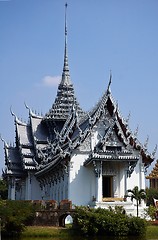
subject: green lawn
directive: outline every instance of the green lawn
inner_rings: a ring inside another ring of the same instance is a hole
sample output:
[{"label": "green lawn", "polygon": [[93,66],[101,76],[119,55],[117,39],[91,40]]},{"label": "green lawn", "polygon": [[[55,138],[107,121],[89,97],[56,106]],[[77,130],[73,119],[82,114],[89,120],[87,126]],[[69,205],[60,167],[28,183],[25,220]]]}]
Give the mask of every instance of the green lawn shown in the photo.
[{"label": "green lawn", "polygon": [[29,228],[28,226],[24,232],[23,232],[22,236],[25,237],[57,237],[64,236],[62,237],[66,236],[65,237],[69,235],[69,232],[67,228],[60,228],[44,226],[43,227],[41,226],[29,226]]},{"label": "green lawn", "polygon": [[151,238],[149,239],[153,238],[157,238],[158,240],[158,225],[151,225],[147,227],[147,238]]},{"label": "green lawn", "polygon": [[[35,226],[28,226],[25,231],[22,235],[22,237],[32,237],[43,238],[49,237],[47,238],[53,237],[53,239],[56,238],[61,239],[59,238],[72,239],[70,238],[72,231],[70,228],[63,228],[51,227],[45,226],[41,227]],[[158,226],[151,225],[147,227],[147,239],[158,239]]]}]

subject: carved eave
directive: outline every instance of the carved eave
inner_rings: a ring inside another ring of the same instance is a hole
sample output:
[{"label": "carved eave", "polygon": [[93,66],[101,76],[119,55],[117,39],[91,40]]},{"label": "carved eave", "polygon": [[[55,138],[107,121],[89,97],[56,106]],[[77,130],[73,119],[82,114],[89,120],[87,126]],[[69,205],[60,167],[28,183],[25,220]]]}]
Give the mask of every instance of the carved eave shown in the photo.
[{"label": "carved eave", "polygon": [[121,151],[123,152],[116,151],[118,152],[114,151],[104,151],[106,152],[98,153],[91,153],[88,158],[84,163],[84,166],[86,166],[93,162],[94,160],[96,161],[109,162],[107,161],[114,162],[128,162],[132,163],[133,162],[137,162],[139,160],[139,156],[135,155],[134,156],[131,152],[127,151]]},{"label": "carved eave", "polygon": [[[61,131],[59,132],[54,129],[55,137],[53,141],[48,142],[47,146],[41,149],[37,148],[37,156],[40,163],[38,167],[37,165],[38,171],[38,172],[42,169],[46,169],[54,167],[54,164],[60,163],[61,160],[66,158],[70,156],[72,151],[80,145],[86,137],[89,132],[89,129],[83,129],[83,126],[79,126],[78,121],[78,115],[75,109],[73,107],[68,118],[65,123]],[[57,162],[56,159],[60,159]],[[46,170],[42,170],[42,172],[44,171]],[[81,127],[82,129],[79,128]]]},{"label": "carved eave", "polygon": [[80,145],[84,140],[89,132],[89,130],[87,129],[79,135],[75,135],[75,137],[70,136],[72,137],[70,139],[69,135],[74,135],[73,134],[73,130],[72,130],[76,125],[76,119],[75,121],[71,121],[77,118],[75,117],[73,118],[72,118],[68,125],[72,127],[65,129],[67,133],[67,130],[69,134],[64,133],[64,134],[66,137],[66,141],[62,142],[61,139],[63,140],[63,136],[59,134],[56,140],[57,141],[51,142],[53,143],[49,142],[48,144],[45,148],[41,149],[38,149],[38,158],[40,158],[40,162],[42,162],[36,167],[37,171],[36,175],[38,176],[44,174],[48,171],[50,171],[55,168],[67,159],[69,159],[70,156],[72,151]]},{"label": "carved eave", "polygon": [[35,175],[38,180],[40,184],[40,186],[41,188],[46,185],[49,184],[54,183],[52,184],[56,183],[62,179],[64,179],[66,173],[67,176],[69,171],[68,168],[69,170],[69,163],[65,161],[66,162],[61,162],[61,163],[53,167],[53,169],[52,169],[49,167],[46,172],[39,172],[35,174]]},{"label": "carved eave", "polygon": [[70,112],[68,117],[62,129],[58,135],[59,140],[58,138],[58,140],[61,144],[66,142],[66,138],[68,141],[70,137],[71,138],[72,135],[75,130],[77,122],[78,122],[78,115],[76,110],[73,105],[71,112],[70,110]]},{"label": "carved eave", "polygon": [[69,161],[70,157],[69,159],[69,155],[68,153],[63,156],[59,153],[60,154],[57,154],[53,160],[45,165],[46,166],[40,166],[40,164],[37,168],[37,173],[36,171],[35,175],[39,180],[39,178],[43,178],[45,176],[51,175],[57,172],[57,168],[58,169],[64,166],[64,168],[68,167]]}]

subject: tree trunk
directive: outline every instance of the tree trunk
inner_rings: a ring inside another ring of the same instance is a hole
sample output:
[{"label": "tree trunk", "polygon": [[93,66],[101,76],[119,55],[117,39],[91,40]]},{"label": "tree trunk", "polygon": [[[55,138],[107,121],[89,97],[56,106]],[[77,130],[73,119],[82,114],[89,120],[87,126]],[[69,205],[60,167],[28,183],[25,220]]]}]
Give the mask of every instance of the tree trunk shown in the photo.
[{"label": "tree trunk", "polygon": [[139,202],[140,201],[136,200],[137,206],[137,218],[138,216],[138,206]]}]

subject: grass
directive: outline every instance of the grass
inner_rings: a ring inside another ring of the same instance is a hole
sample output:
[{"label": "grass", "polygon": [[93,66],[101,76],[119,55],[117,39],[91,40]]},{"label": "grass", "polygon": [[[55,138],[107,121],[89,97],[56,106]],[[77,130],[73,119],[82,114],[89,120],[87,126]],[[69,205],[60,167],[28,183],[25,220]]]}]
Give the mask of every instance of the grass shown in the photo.
[{"label": "grass", "polygon": [[[69,228],[47,227],[49,226],[30,226],[26,228],[26,229],[22,234],[22,238],[36,238],[53,238],[54,240],[57,239],[66,239],[71,240],[71,238],[74,239],[73,235],[73,231]],[[149,239],[158,239],[158,225],[150,225],[147,227],[147,231],[146,238]],[[76,239],[77,239],[76,235],[75,238]]]},{"label": "grass", "polygon": [[69,228],[50,227],[46,226],[28,226],[25,231],[22,233],[22,237],[26,238],[31,237],[50,238],[56,239],[55,238],[59,239],[62,238],[66,239],[70,239],[70,235],[72,235],[72,230]]},{"label": "grass", "polygon": [[151,238],[155,239],[153,238],[158,239],[158,225],[149,225],[147,228],[147,235],[146,233],[147,238],[148,238],[152,239]]}]

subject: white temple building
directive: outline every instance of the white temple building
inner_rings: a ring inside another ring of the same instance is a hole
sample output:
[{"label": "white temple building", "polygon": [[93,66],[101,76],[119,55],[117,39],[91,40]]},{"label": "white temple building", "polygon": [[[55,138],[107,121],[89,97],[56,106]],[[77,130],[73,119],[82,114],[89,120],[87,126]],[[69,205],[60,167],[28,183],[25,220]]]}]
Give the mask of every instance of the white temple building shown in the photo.
[{"label": "white temple building", "polygon": [[27,106],[29,114],[28,123],[21,122],[13,112],[15,127],[15,147],[11,146],[4,142],[5,156],[5,163],[6,167],[3,173],[8,182],[8,199],[17,200],[57,200],[58,202],[64,199],[70,199],[74,205],[88,205],[92,207],[105,207],[119,205],[124,206],[128,212],[133,212],[134,206],[129,200],[125,201],[124,197],[127,189],[132,189],[137,186],[141,189],[145,189],[145,173],[148,167],[154,159],[154,153],[150,154],[145,146],[138,141],[136,133],[132,133],[128,124],[128,119],[126,120],[121,116],[118,107],[113,98],[110,88],[111,80],[110,75],[109,83],[101,99],[92,110],[88,112],[84,112],[81,108],[75,96],[73,85],[70,78],[67,49],[67,27],[65,22],[65,42],[64,63],[61,81],[58,87],[56,98],[50,110],[43,116],[38,116]]}]

